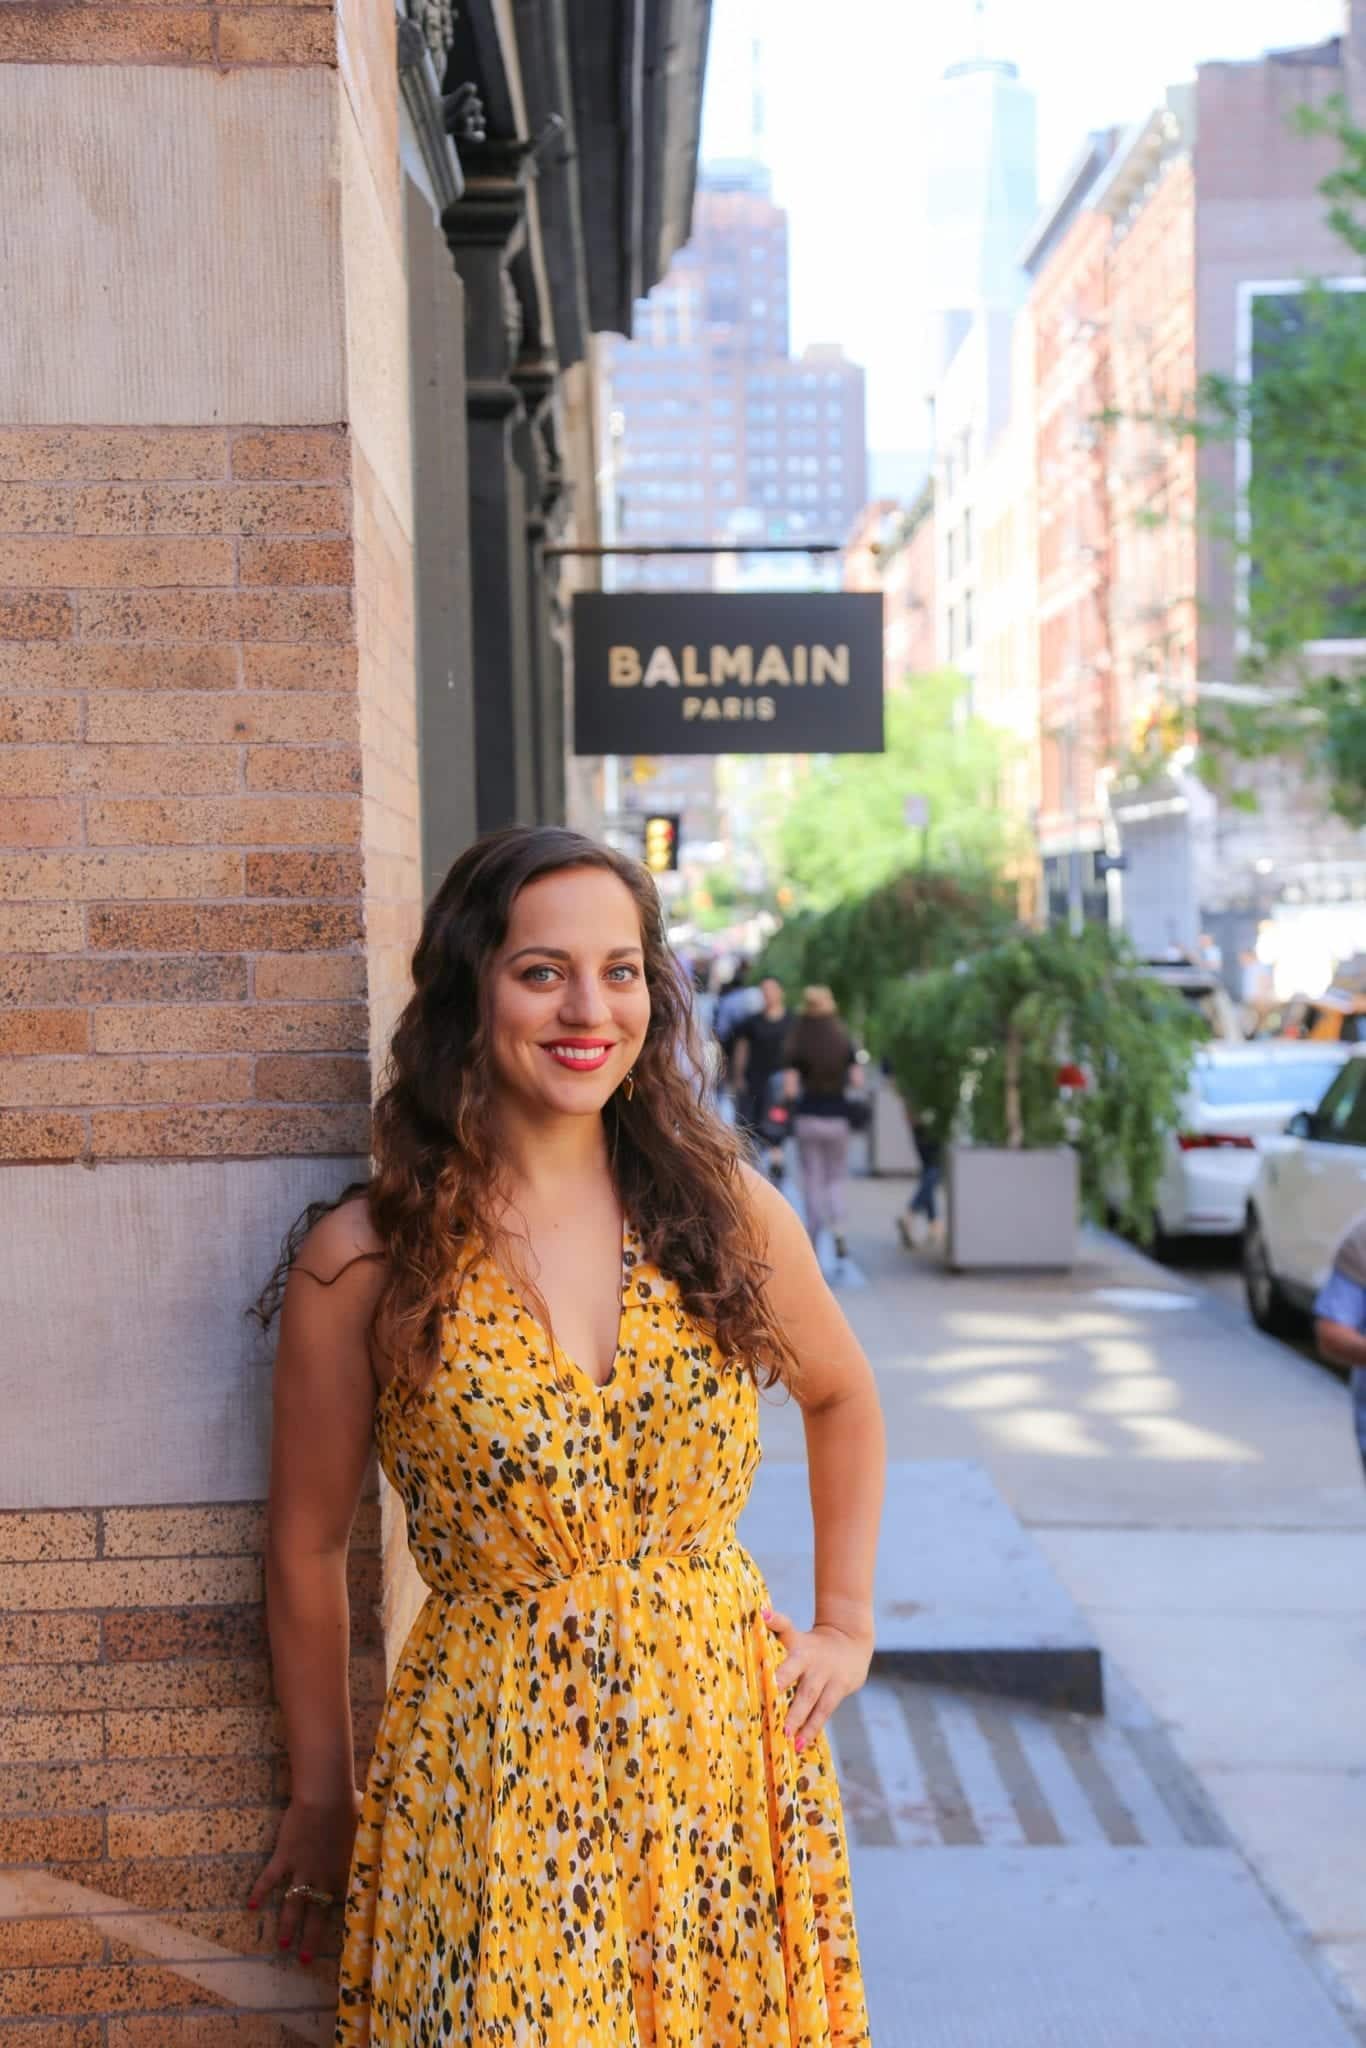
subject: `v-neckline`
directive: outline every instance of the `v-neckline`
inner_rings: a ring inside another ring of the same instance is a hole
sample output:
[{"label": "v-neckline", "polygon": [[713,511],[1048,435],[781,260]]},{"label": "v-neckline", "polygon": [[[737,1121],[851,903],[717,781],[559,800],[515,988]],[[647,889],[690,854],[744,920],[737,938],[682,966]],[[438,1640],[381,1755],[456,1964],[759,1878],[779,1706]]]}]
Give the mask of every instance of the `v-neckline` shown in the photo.
[{"label": "v-neckline", "polygon": [[605,1394],[619,1385],[629,1303],[629,1283],[633,1263],[634,1233],[628,1217],[623,1209],[618,1269],[618,1312],[615,1345],[607,1379],[598,1380],[557,1342],[553,1340],[540,1317],[533,1312],[501,1260],[491,1251],[488,1256],[505,1290],[517,1309],[538,1333],[553,1372],[557,1355],[585,1385],[597,1394]]}]

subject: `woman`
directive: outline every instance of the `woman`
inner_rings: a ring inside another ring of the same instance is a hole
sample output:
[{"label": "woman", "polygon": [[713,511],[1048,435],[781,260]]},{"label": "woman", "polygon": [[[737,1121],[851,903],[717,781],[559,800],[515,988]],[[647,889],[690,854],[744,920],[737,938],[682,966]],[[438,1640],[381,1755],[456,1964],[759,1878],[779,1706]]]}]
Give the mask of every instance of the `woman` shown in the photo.
[{"label": "woman", "polygon": [[[314,1952],[327,1902],[348,1884],[337,2038],[340,2047],[539,2048],[861,2048],[868,2038],[840,1806],[823,1724],[866,1676],[872,1649],[871,1588],[885,1450],[872,1376],[784,1201],[747,1167],[684,1076],[690,1017],[652,881],[633,861],[565,830],[516,828],[486,838],[462,855],[429,907],[376,1118],[373,1180],[309,1228],[288,1268],[278,1360],[268,1570],[273,1651],[290,1752],[292,1799],[254,1897],[283,1885],[282,1943]],[[373,1437],[406,1509],[412,1555],[430,1590],[396,1668],[363,1799],[354,1791],[347,1700],[345,1551]],[[816,1528],[816,1599],[811,1629],[769,1611],[761,1577],[733,1533],[758,1460],[759,1383],[789,1385],[804,1408]]]},{"label": "woman", "polygon": [[848,1255],[845,1234],[849,1136],[848,1090],[863,1084],[853,1041],[839,1016],[832,990],[819,985],[806,988],[799,1015],[787,1040],[784,1057],[791,1074],[788,1093],[794,1104],[794,1123],[808,1232],[814,1249],[824,1229],[832,1231],[836,1258],[842,1263]]}]

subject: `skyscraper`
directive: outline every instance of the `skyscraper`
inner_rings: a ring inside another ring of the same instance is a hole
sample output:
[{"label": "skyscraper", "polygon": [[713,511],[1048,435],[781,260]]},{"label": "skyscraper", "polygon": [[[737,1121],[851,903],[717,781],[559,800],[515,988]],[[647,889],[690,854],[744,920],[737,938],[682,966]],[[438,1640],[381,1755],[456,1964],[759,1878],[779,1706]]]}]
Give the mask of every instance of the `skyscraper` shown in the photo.
[{"label": "skyscraper", "polygon": [[950,66],[929,98],[927,111],[929,160],[927,202],[928,249],[927,282],[933,331],[931,360],[937,377],[946,367],[976,312],[1014,309],[1024,297],[1019,255],[1036,213],[1037,193],[1035,98],[1013,63],[980,54]]}]

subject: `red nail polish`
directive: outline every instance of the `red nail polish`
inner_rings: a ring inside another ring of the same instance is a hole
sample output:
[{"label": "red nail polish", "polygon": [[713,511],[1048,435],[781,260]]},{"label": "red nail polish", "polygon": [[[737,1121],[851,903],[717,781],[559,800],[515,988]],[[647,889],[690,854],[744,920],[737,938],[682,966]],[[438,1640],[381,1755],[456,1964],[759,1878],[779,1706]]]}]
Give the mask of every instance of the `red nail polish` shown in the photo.
[{"label": "red nail polish", "polygon": [[311,1952],[305,1952],[301,1951],[299,1955],[299,1961],[301,1965],[310,1965],[313,1959]]},{"label": "red nail polish", "polygon": [[290,1946],[290,1938],[283,1936],[279,1936],[277,1945],[280,1950],[287,1950]]},{"label": "red nail polish", "polygon": [[247,1910],[255,1912],[259,1907],[259,1901],[254,1897],[250,1897],[247,1902]]}]

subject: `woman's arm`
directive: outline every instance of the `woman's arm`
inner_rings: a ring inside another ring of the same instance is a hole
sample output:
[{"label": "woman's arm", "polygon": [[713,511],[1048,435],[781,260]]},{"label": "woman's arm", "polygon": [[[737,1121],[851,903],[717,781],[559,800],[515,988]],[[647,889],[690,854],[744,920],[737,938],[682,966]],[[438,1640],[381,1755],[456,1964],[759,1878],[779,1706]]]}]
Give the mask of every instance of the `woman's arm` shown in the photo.
[{"label": "woman's arm", "polygon": [[1320,1316],[1315,1323],[1316,1341],[1320,1356],[1327,1362],[1346,1368],[1366,1367],[1366,1334],[1345,1324]]},{"label": "woman's arm", "polygon": [[[762,1177],[745,1168],[745,1180],[765,1238],[771,1269],[767,1297],[798,1361],[794,1392],[803,1410],[815,1541],[815,1596],[813,1629],[803,1637],[783,1616],[774,1618],[790,1656],[783,1675],[800,1679],[788,1726],[804,1743],[816,1733],[840,1698],[863,1682],[873,1650],[873,1578],[885,1480],[885,1431],[873,1370],[823,1277],[805,1229],[789,1203]],[[850,1654],[813,1661],[802,1648],[823,1633],[844,1639]]]},{"label": "woman's arm", "polygon": [[[357,1809],[348,1677],[349,1621],[346,1568],[349,1537],[370,1456],[376,1387],[367,1336],[385,1271],[362,1202],[351,1202],[323,1219],[302,1245],[286,1287],[274,1379],[274,1418],[266,1565],[267,1607],[275,1684],[283,1715],[291,1767],[291,1797],[272,1859],[253,1887],[252,1904],[278,1883],[308,1884],[339,1899],[345,1890]],[[321,1916],[289,1899],[281,1916],[280,1945],[287,1948],[299,1931],[301,1960],[310,1959]]]}]

